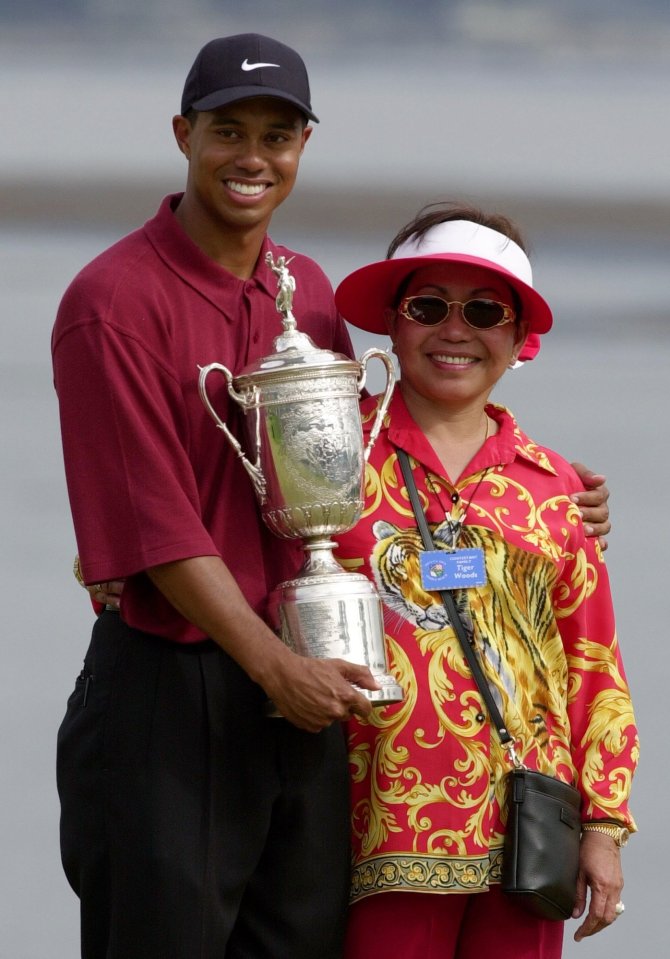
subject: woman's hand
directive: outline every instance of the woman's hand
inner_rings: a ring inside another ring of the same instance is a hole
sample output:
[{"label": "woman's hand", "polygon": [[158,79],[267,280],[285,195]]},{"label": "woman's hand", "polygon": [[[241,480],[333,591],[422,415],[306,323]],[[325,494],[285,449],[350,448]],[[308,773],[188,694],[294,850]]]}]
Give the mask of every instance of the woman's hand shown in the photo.
[{"label": "woman's hand", "polygon": [[606,479],[604,475],[594,473],[582,463],[572,463],[573,467],[586,487],[586,491],[576,493],[571,497],[573,502],[579,507],[584,523],[584,529],[587,536],[597,536],[602,550],[606,550],[608,545],[606,537],[612,528],[609,519],[608,499],[610,494],[606,484]]},{"label": "woman's hand", "polygon": [[620,849],[611,837],[595,832],[585,832],[582,836],[580,847],[580,860],[577,887],[577,896],[572,918],[579,918],[584,914],[587,904],[587,890],[591,890],[586,918],[573,935],[576,942],[595,934],[610,925],[618,916],[616,908],[623,888],[623,876],[620,858]]}]

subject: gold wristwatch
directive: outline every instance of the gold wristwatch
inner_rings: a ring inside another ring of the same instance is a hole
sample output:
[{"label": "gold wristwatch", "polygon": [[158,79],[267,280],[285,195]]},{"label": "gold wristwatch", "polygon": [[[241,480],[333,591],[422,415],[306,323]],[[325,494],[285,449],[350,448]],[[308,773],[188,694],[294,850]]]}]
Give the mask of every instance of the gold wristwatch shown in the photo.
[{"label": "gold wristwatch", "polygon": [[599,832],[612,838],[619,847],[625,846],[628,841],[630,835],[628,829],[611,822],[592,821],[581,824],[582,832]]}]

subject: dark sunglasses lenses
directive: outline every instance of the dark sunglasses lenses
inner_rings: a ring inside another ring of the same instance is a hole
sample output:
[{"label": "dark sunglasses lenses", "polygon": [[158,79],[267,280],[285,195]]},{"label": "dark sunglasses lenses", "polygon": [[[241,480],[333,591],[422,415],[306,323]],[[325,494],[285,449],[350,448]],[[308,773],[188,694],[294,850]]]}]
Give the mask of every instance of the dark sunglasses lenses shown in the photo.
[{"label": "dark sunglasses lenses", "polygon": [[[474,328],[482,330],[490,329],[500,324],[505,316],[505,309],[504,305],[492,300],[480,299],[472,299],[462,305],[463,316],[467,324]],[[417,323],[427,326],[434,326],[439,324],[447,318],[450,307],[448,302],[438,297],[430,296],[417,296],[406,301],[405,309],[408,315]]]}]

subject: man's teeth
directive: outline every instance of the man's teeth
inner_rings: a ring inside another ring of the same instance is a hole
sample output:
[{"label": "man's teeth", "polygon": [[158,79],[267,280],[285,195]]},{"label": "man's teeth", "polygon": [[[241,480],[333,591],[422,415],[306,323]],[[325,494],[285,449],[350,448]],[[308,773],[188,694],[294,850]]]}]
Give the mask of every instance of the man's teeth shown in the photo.
[{"label": "man's teeth", "polygon": [[253,184],[255,185],[241,183],[233,181],[225,181],[228,188],[243,195],[260,195],[266,188],[265,184]]}]

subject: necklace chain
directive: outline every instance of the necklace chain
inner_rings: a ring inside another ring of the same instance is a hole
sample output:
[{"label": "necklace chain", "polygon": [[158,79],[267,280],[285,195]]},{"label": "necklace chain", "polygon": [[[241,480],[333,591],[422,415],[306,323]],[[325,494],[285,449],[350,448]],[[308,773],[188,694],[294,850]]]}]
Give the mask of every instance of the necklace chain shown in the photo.
[{"label": "necklace chain", "polygon": [[[448,547],[452,549],[456,548],[467,513],[483,481],[490,470],[491,466],[483,470],[467,503],[462,509],[459,519],[452,516],[451,509],[446,510],[443,505],[439,486],[431,480],[422,463],[422,468],[426,477],[427,489],[432,489],[436,495],[441,508],[444,513],[448,531]],[[451,497],[452,502],[454,506],[460,502],[461,498],[458,492],[454,491]],[[485,433],[482,446],[487,442],[489,431],[489,419],[487,414]]]}]

